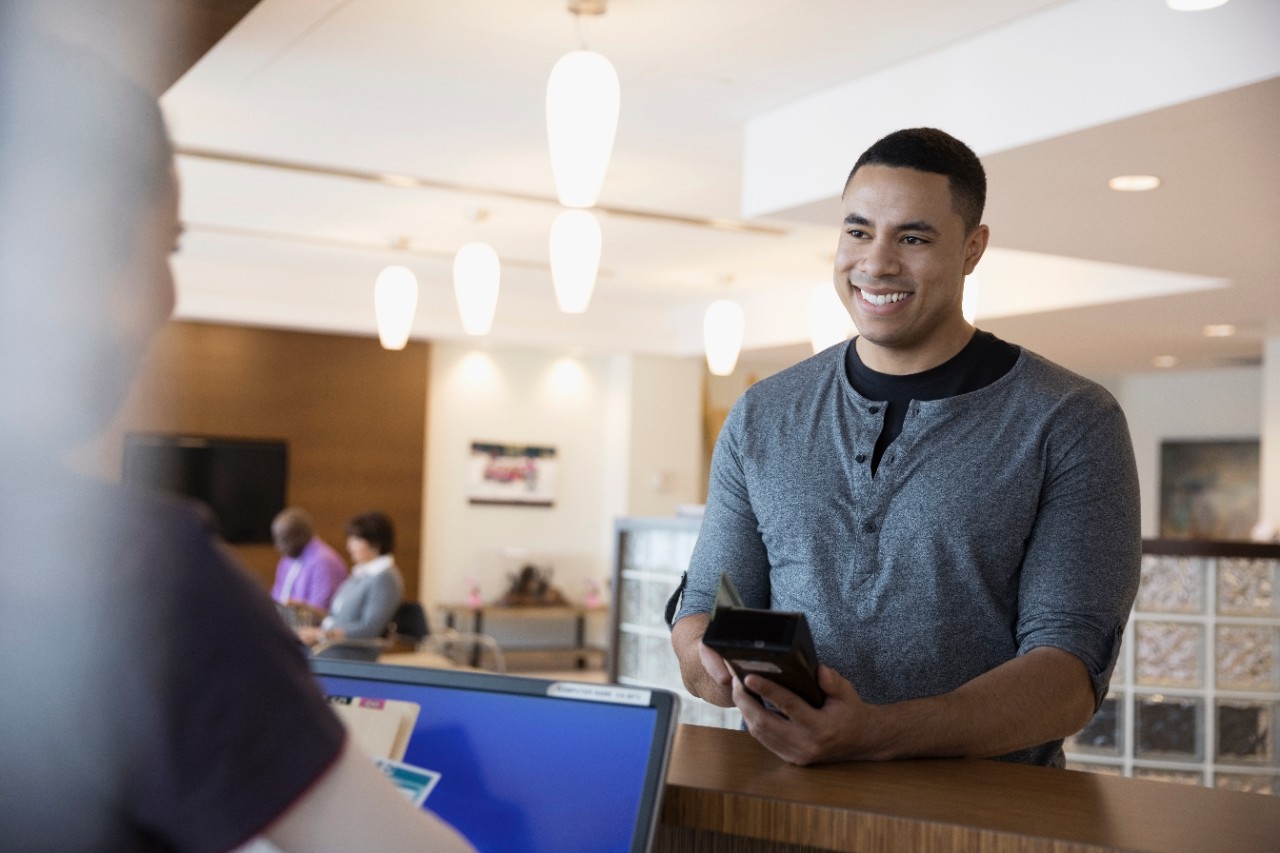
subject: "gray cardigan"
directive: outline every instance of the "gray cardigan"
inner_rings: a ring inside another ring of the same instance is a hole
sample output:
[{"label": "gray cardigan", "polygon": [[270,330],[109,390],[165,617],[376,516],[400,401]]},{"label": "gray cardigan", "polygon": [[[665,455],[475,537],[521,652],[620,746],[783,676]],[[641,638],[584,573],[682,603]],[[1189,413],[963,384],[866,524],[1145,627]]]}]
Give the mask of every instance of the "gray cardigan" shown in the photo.
[{"label": "gray cardigan", "polygon": [[334,596],[329,614],[324,621],[324,627],[341,628],[347,637],[358,639],[374,638],[382,635],[403,599],[403,581],[394,562],[390,567],[376,574],[358,574],[354,571],[339,587]]}]

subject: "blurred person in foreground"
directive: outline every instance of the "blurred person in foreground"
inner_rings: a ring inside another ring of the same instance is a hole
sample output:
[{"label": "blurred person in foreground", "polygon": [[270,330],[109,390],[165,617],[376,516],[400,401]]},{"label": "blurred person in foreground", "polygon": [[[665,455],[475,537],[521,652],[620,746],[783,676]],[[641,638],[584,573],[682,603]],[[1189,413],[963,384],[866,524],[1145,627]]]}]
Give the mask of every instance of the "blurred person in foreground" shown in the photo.
[{"label": "blurred person in foreground", "polygon": [[338,553],[316,534],[309,514],[299,507],[288,507],[277,514],[271,525],[272,538],[277,549],[281,553],[272,590],[272,599],[304,620],[301,624],[315,625],[327,615],[335,593],[347,577],[347,569]]},{"label": "blurred person in foreground", "polygon": [[45,39],[8,3],[0,12],[0,364],[3,491],[0,495],[0,533],[7,550],[0,594],[0,850],[227,851],[258,836],[287,851],[395,850],[465,851],[471,849],[449,826],[409,805],[380,771],[357,750],[313,681],[293,635],[276,616],[271,601],[210,537],[197,512],[177,502],[75,477],[60,462],[67,450],[105,425],[125,396],[151,339],[174,307],[168,258],[179,235],[173,155],[157,104],[102,63]]}]

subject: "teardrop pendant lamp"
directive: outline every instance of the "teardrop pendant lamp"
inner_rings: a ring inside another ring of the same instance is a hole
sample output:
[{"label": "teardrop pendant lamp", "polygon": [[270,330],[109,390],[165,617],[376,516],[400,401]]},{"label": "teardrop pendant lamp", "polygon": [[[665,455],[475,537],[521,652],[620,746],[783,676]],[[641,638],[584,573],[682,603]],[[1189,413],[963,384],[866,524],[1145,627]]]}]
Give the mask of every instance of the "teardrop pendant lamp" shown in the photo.
[{"label": "teardrop pendant lamp", "polygon": [[719,376],[727,376],[732,374],[740,352],[745,330],[745,316],[742,307],[734,300],[722,299],[714,302],[708,307],[704,316],[704,343],[708,368],[712,374]]},{"label": "teardrop pendant lamp", "polygon": [[828,283],[816,285],[811,289],[808,307],[808,326],[812,349],[815,354],[849,338],[853,330],[853,324],[833,285]]},{"label": "teardrop pendant lamp", "polygon": [[470,335],[486,335],[491,328],[497,304],[500,279],[500,263],[496,251],[486,243],[472,242],[462,246],[455,255],[453,270],[455,295],[464,331]]},{"label": "teardrop pendant lamp", "polygon": [[374,301],[376,324],[381,345],[387,350],[403,350],[409,338],[418,299],[418,284],[414,273],[405,266],[391,265],[382,270],[375,281]]},{"label": "teardrop pendant lamp", "polygon": [[588,208],[596,205],[608,166],[616,133],[620,104],[620,87],[617,73],[610,61],[601,54],[587,50],[576,50],[565,55],[554,65],[547,83],[546,98],[547,128],[553,175],[559,202],[566,207]]},{"label": "teardrop pendant lamp", "polygon": [[972,273],[965,279],[962,297],[962,314],[965,320],[971,325],[975,324],[981,302],[981,282],[979,277],[976,273]]},{"label": "teardrop pendant lamp", "polygon": [[578,209],[566,209],[557,216],[550,231],[550,262],[555,293],[560,310],[565,313],[578,314],[585,312],[589,304],[597,278],[601,254],[602,236],[599,220],[590,211]]}]

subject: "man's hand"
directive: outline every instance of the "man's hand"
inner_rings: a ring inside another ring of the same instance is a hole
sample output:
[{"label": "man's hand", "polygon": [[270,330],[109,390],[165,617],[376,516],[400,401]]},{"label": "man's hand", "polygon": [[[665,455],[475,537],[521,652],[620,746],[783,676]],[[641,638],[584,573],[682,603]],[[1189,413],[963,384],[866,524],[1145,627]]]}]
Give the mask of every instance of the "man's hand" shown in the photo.
[{"label": "man's hand", "polygon": [[327,615],[328,611],[325,609],[315,607],[305,600],[293,598],[288,600],[287,606],[295,610],[298,616],[311,620],[317,623]]},{"label": "man's hand", "polygon": [[677,622],[672,629],[672,644],[680,664],[682,679],[690,693],[710,703],[723,707],[729,707],[734,704],[731,686],[732,674],[728,666],[720,655],[702,643],[702,638],[710,621],[709,614],[690,614]]},{"label": "man's hand", "polygon": [[301,643],[310,646],[317,644],[321,638],[321,632],[318,627],[308,626],[303,626],[294,629]]},{"label": "man's hand", "polygon": [[[852,684],[827,666],[819,666],[818,683],[827,697],[821,709],[815,709],[799,696],[767,678],[754,674],[747,676],[746,685],[733,678],[733,702],[742,713],[749,731],[760,743],[786,761],[799,765],[845,760],[873,760],[887,757],[879,741],[884,735],[878,724],[883,707],[863,702]],[[775,706],[781,715],[766,708],[762,702],[749,694],[748,689]]]},{"label": "man's hand", "polygon": [[[882,705],[863,702],[852,684],[829,667],[819,666],[819,685],[827,697],[822,708],[814,709],[796,694],[757,674],[747,675],[745,685],[732,678],[732,703],[741,711],[749,731],[763,745],[786,761],[801,765],[844,760],[881,760],[915,757],[992,757],[1064,737],[1078,731],[1087,723],[1094,710],[1093,688],[1087,670],[1076,656],[1056,648],[1038,647],[944,694]],[[748,693],[748,689],[772,703],[783,715],[774,714]]]}]

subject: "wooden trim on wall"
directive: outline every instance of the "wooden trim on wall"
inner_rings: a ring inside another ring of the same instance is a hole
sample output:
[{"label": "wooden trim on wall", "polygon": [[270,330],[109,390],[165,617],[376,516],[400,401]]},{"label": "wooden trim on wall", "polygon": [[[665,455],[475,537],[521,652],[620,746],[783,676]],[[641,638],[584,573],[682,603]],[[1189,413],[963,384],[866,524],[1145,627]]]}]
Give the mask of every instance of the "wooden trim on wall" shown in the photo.
[{"label": "wooden trim on wall", "polygon": [[[284,439],[289,447],[287,503],[305,508],[313,517],[318,534],[347,559],[344,526],[351,516],[374,508],[388,513],[396,527],[395,559],[405,577],[407,599],[417,599],[419,586],[429,344],[411,343],[398,353],[381,349],[378,339],[173,321],[160,333],[131,397],[99,448],[99,470],[109,477],[119,478],[125,431],[161,432],[252,439]],[[271,545],[235,546],[234,551],[264,585],[270,585],[279,555]]]}]

